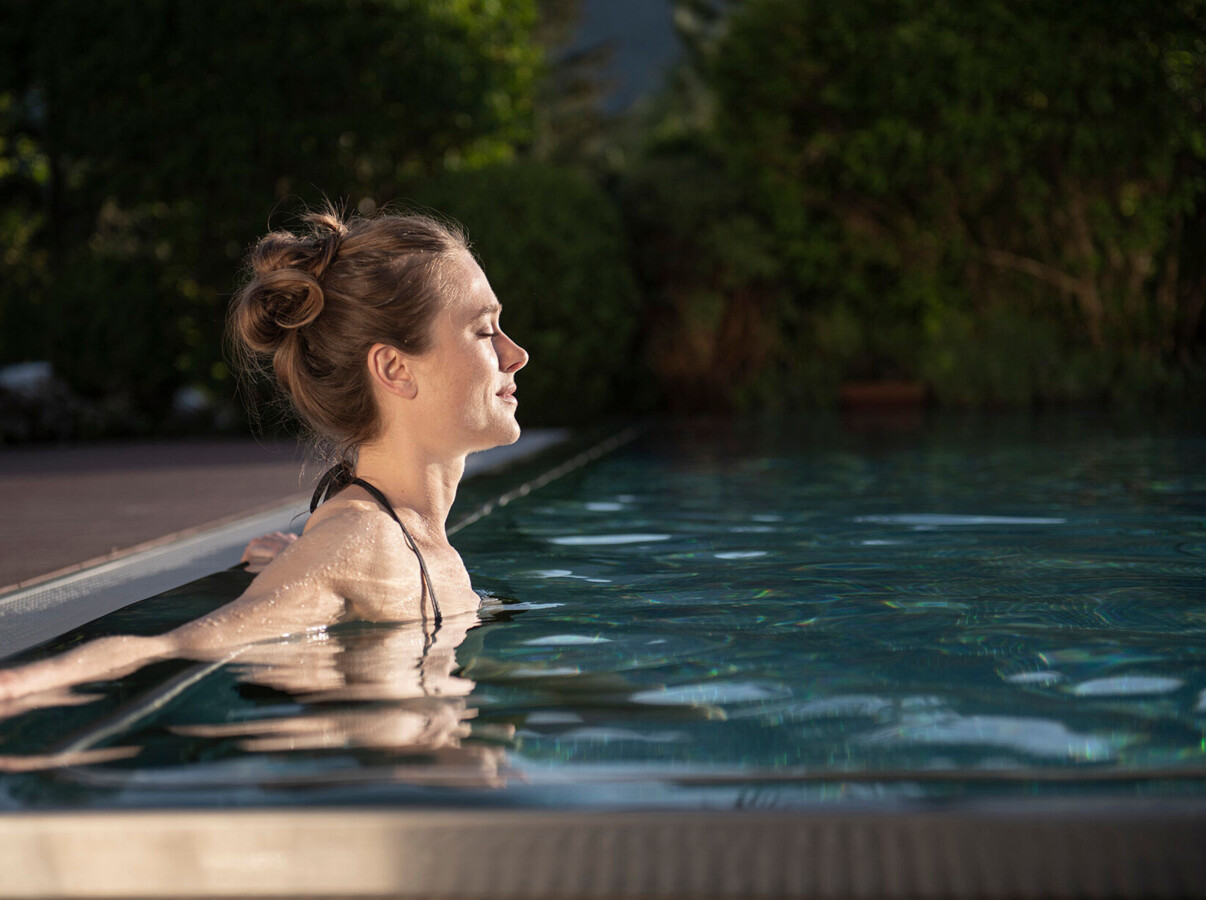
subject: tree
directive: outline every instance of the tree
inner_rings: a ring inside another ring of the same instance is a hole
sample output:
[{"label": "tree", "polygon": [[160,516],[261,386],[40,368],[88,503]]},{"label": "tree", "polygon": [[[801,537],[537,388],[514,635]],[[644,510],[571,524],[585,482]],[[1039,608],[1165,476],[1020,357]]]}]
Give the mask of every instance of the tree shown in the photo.
[{"label": "tree", "polygon": [[[907,0],[859,0],[838,4],[798,0],[748,0],[733,6],[704,57],[705,74],[716,94],[716,130],[770,218],[802,298],[851,310],[869,335],[867,346],[887,366],[958,381],[957,357],[947,354],[948,371],[896,340],[897,358],[873,339],[898,324],[911,325],[915,346],[956,337],[942,332],[956,315],[976,321],[1008,314],[1059,324],[1062,346],[1093,357],[1101,387],[1108,389],[1122,359],[1161,369],[1192,364],[1201,350],[1204,281],[1188,235],[1200,235],[1206,207],[1206,119],[1201,105],[1206,85],[1206,4],[1199,0],[1129,0],[1104,6],[1079,0],[969,0],[957,4]],[[1027,359],[1024,348],[1013,364],[1036,366],[1023,392],[1059,391],[1058,360]]]}]

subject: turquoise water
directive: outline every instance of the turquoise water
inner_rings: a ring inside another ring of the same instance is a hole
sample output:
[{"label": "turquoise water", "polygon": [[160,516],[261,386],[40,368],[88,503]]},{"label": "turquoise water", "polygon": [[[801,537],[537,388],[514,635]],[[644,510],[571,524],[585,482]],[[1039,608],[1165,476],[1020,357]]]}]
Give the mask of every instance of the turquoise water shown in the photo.
[{"label": "turquoise water", "polygon": [[[80,765],[0,776],[3,807],[368,803],[719,807],[928,803],[981,797],[1201,795],[1206,778],[1206,436],[1196,429],[1064,416],[1044,418],[802,422],[784,425],[701,423],[658,426],[618,451],[513,500],[460,531],[454,539],[486,601],[477,628],[439,633],[425,656],[416,628],[359,624],[262,647],[224,663],[165,662],[115,683],[92,686],[96,702],[10,717],[0,753],[95,752]],[[99,633],[159,631],[237,594],[249,578],[237,569],[125,610],[41,652]],[[539,469],[466,486],[461,512]]]}]

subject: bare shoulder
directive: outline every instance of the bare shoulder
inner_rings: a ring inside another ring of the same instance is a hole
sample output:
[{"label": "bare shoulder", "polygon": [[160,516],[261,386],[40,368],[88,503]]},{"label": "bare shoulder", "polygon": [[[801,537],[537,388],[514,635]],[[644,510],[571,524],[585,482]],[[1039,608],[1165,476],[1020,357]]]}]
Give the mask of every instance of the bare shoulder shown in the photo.
[{"label": "bare shoulder", "polygon": [[421,588],[419,564],[413,552],[407,547],[397,523],[377,504],[355,499],[339,500],[322,505],[311,518],[302,537],[281,556],[278,562],[285,563],[288,556],[304,556],[312,569],[354,606],[356,615],[368,618],[407,619],[417,615]]},{"label": "bare shoulder", "polygon": [[322,505],[312,514],[304,530],[302,538],[321,534],[324,540],[361,544],[367,539],[392,535],[400,530],[391,517],[377,504],[356,499],[337,498]]},{"label": "bare shoulder", "polygon": [[357,605],[356,580],[348,573],[376,566],[371,549],[375,524],[370,516],[356,510],[332,511],[307,527],[305,534],[285,548],[253,581],[240,597],[197,620],[172,631],[174,646],[189,652],[210,651],[239,644],[263,640],[334,624],[355,614]]}]

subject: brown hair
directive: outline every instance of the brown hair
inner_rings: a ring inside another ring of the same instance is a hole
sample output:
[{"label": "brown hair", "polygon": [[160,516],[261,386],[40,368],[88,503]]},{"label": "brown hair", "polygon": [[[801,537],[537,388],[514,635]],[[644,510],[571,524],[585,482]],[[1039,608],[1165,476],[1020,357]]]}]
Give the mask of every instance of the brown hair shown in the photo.
[{"label": "brown hair", "polygon": [[381,424],[369,382],[366,353],[374,343],[386,343],[410,354],[421,355],[431,344],[431,321],[444,303],[448,287],[445,276],[448,258],[469,247],[462,231],[426,216],[386,214],[346,219],[331,206],[305,215],[303,233],[275,230],[260,239],[248,256],[247,280],[233,298],[227,327],[243,371],[251,373],[271,371],[279,387],[314,433],[342,461],[351,461],[358,446],[377,435]]}]

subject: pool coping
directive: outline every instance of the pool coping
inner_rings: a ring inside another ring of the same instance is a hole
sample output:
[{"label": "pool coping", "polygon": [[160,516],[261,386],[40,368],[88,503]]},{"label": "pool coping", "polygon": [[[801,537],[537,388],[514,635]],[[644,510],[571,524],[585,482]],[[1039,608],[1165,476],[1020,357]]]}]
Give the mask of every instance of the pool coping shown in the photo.
[{"label": "pool coping", "polygon": [[1048,809],[1042,819],[1024,811],[939,810],[888,815],[872,812],[603,812],[365,808],[54,813],[24,813],[0,817],[0,893],[8,897],[360,897],[539,898],[922,897],[1124,897],[1191,896],[1206,890],[1206,819],[1200,806],[1160,802],[1119,818],[1115,808]]}]

